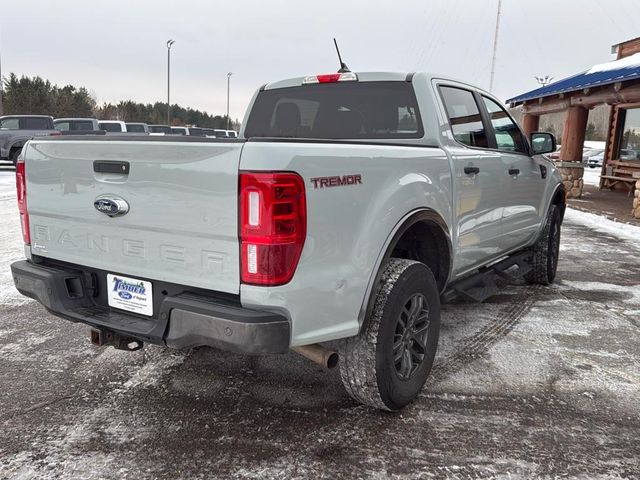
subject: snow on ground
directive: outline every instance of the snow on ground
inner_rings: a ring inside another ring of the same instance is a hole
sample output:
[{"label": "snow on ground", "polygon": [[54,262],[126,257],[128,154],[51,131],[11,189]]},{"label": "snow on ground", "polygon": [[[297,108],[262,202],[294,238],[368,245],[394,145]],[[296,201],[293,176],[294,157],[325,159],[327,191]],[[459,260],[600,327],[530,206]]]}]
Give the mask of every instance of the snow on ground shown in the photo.
[{"label": "snow on ground", "polygon": [[601,168],[599,167],[593,168],[586,167],[584,170],[583,180],[585,184],[595,186],[599,186],[600,182],[600,178]]},{"label": "snow on ground", "polygon": [[616,222],[599,215],[570,208],[566,208],[565,221],[575,222],[604,233],[610,234],[622,239],[640,243],[640,226],[631,225],[626,223]]},{"label": "snow on ground", "polygon": [[93,479],[162,478],[640,478],[640,415],[640,323],[640,228],[567,208],[557,284],[549,287],[509,286],[483,304],[455,302],[443,306],[442,331],[434,369],[421,398],[399,415],[384,415],[353,403],[342,389],[338,371],[324,372],[297,355],[249,357],[205,348],[182,353],[151,345],[132,353],[93,347],[87,340],[87,327],[52,317],[35,302],[18,295],[8,271],[10,262],[23,257],[12,172],[0,172],[0,432],[0,478]]},{"label": "snow on ground", "polygon": [[24,257],[20,224],[15,191],[15,172],[11,169],[0,169],[0,305],[21,305],[31,300],[20,295],[14,287],[10,269],[10,264]]}]

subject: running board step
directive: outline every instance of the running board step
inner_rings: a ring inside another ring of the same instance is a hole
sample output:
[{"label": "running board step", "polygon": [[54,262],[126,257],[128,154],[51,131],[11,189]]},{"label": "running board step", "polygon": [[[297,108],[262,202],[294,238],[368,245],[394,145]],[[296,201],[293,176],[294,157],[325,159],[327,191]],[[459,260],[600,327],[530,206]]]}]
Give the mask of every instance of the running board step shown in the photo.
[{"label": "running board step", "polygon": [[488,267],[484,267],[474,274],[450,285],[441,296],[442,303],[449,302],[455,298],[462,296],[477,302],[482,302],[499,291],[503,285],[515,282],[523,277],[531,268],[530,266],[531,252],[522,252],[506,258]]}]

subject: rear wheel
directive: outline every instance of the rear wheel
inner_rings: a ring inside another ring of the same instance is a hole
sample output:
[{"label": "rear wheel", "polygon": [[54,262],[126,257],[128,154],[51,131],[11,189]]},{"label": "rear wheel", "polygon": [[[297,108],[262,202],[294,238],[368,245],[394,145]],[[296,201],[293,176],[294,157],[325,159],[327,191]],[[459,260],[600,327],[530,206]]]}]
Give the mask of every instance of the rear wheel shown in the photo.
[{"label": "rear wheel", "polygon": [[559,253],[561,230],[561,216],[559,208],[555,205],[551,205],[545,225],[540,237],[532,249],[531,271],[524,275],[525,280],[531,283],[545,285],[552,284],[556,276]]},{"label": "rear wheel", "polygon": [[373,311],[360,335],[345,340],[340,350],[340,365],[342,382],[350,396],[360,402],[375,408],[392,411],[399,410],[415,399],[422,388],[431,370],[437,347],[440,323],[440,308],[439,293],[434,276],[427,266],[417,261],[392,258],[385,264]]}]

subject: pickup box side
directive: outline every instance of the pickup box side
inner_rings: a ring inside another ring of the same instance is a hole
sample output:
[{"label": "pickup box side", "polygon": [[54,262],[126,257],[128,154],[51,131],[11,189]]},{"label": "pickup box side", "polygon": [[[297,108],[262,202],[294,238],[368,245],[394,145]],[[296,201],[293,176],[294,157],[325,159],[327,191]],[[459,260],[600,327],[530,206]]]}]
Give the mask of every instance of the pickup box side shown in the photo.
[{"label": "pickup box side", "polygon": [[[414,146],[368,145],[348,143],[306,143],[281,141],[267,142],[248,142],[242,152],[240,170],[277,170],[298,172],[305,181],[307,204],[307,239],[294,277],[290,283],[276,287],[263,287],[241,284],[240,295],[243,306],[271,310],[293,319],[291,345],[296,346],[352,336],[358,333],[360,312],[371,280],[375,275],[389,238],[408,213],[428,207],[449,223],[451,216],[451,174],[449,160],[440,148]],[[359,175],[362,182],[323,188],[311,179]]]}]

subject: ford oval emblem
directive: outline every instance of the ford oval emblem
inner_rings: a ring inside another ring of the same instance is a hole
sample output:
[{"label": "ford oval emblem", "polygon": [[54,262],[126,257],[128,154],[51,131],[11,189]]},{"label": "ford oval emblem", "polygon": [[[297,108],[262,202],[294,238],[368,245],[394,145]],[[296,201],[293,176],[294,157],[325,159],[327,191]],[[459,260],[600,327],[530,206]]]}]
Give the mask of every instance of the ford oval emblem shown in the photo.
[{"label": "ford oval emblem", "polygon": [[111,217],[122,216],[129,212],[129,205],[126,200],[118,196],[112,195],[103,195],[95,198],[94,205],[95,209]]},{"label": "ford oval emblem", "polygon": [[119,291],[118,294],[121,298],[128,300],[132,298],[132,296],[129,292],[125,291]]}]

